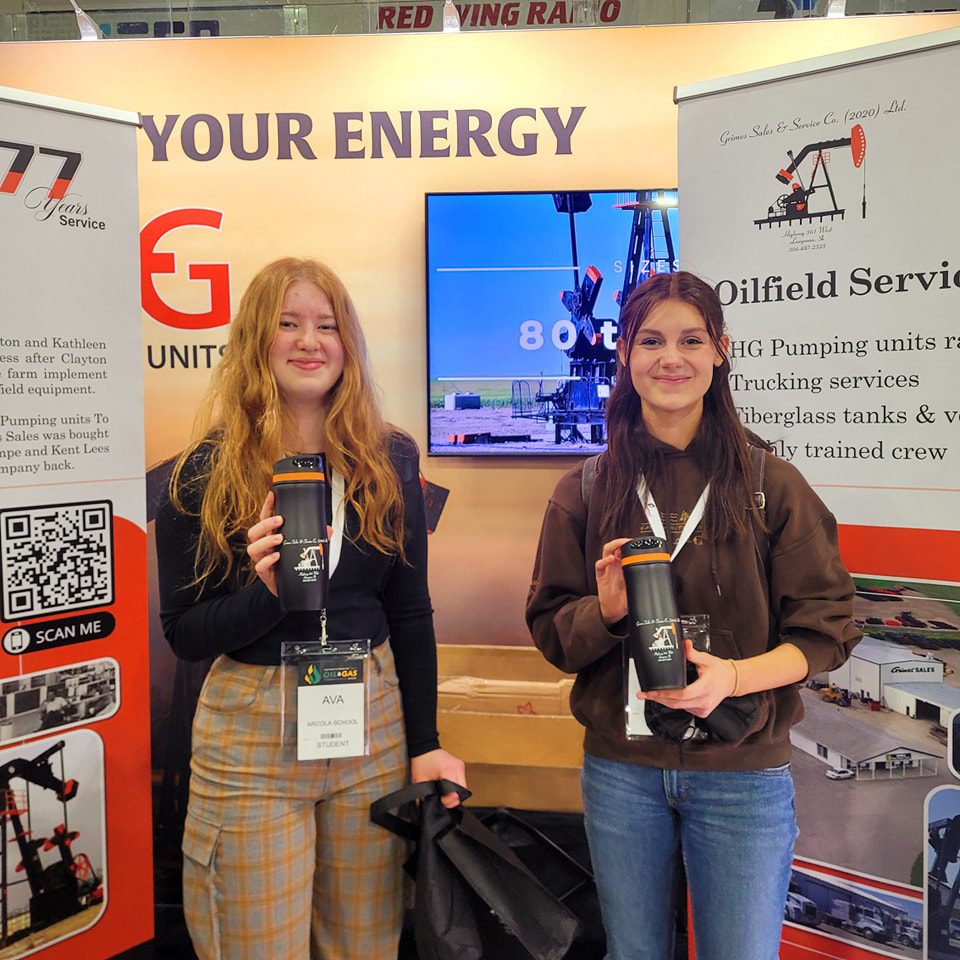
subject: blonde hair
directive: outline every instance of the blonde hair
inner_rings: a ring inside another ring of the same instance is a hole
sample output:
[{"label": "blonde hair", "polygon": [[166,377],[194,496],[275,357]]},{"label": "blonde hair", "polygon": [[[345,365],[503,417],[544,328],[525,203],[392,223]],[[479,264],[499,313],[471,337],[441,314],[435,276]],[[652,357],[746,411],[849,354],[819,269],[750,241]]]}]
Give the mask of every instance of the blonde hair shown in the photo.
[{"label": "blonde hair", "polygon": [[[399,480],[389,457],[389,435],[394,431],[382,418],[370,371],[366,343],[352,302],[342,281],[325,264],[309,259],[282,258],[265,266],[254,276],[241,299],[222,358],[197,417],[192,441],[177,459],[169,484],[171,502],[182,512],[200,517],[201,529],[195,556],[196,583],[202,583],[223,567],[221,582],[229,575],[235,560],[230,541],[258,520],[263,502],[269,490],[273,463],[290,452],[283,449],[284,409],[268,357],[278,330],[281,309],[288,288],[299,280],[317,285],[332,305],[343,347],[344,363],[342,374],[326,398],[322,448],[327,464],[345,478],[344,504],[352,506],[360,522],[356,535],[380,552],[403,555],[402,500]],[[202,454],[198,474],[187,481],[183,476],[185,465],[197,454]],[[203,494],[197,511],[185,506],[199,494]]]}]

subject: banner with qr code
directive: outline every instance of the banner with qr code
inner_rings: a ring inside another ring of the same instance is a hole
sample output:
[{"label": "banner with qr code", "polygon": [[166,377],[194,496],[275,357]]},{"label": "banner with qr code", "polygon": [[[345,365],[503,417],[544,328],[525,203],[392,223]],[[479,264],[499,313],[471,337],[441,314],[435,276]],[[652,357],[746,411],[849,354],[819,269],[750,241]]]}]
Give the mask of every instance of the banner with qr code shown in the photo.
[{"label": "banner with qr code", "polygon": [[13,958],[41,952],[70,937],[70,952],[94,960],[111,956],[152,936],[146,540],[136,154],[137,115],[0,88],[0,236],[11,239],[0,258],[0,733],[4,762],[0,771],[0,839],[14,855],[0,861],[0,957]]}]

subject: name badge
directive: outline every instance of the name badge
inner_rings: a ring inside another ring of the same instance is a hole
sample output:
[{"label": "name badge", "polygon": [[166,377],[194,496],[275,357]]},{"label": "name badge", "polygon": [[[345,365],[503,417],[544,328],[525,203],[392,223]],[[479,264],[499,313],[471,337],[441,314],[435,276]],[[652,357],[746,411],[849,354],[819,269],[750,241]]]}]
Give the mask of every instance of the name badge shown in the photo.
[{"label": "name badge", "polygon": [[291,643],[281,644],[281,660],[284,672],[284,699],[281,747],[286,757],[306,761],[365,756],[369,751],[368,713],[369,709],[367,684],[370,644],[368,640]]},{"label": "name badge", "polygon": [[300,672],[297,694],[298,760],[308,760],[338,757],[352,757],[364,755],[366,738],[365,721],[365,692],[364,673],[365,661],[361,660],[341,665],[331,665],[320,660],[310,662]]}]

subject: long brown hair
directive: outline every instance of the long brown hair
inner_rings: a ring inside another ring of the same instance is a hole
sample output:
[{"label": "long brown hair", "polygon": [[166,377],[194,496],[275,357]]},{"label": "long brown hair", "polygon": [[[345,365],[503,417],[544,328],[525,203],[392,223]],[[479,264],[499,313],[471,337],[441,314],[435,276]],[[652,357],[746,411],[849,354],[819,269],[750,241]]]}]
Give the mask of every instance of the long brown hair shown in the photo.
[{"label": "long brown hair", "polygon": [[[280,313],[287,289],[298,280],[314,283],[332,304],[344,352],[343,373],[327,397],[323,431],[323,451],[328,465],[345,477],[345,499],[359,518],[358,536],[380,552],[403,554],[401,486],[389,457],[388,436],[395,430],[382,419],[370,372],[366,342],[353,304],[343,283],[329,267],[312,259],[282,258],[265,266],[254,276],[244,294],[231,327],[224,355],[212,378],[208,392],[197,418],[193,439],[177,460],[169,485],[171,501],[181,512],[198,515],[202,526],[195,559],[196,582],[200,583],[222,569],[221,581],[229,575],[235,559],[230,541],[256,522],[269,489],[273,463],[291,451],[284,450],[282,440],[285,412],[268,359],[278,329]],[[188,482],[182,473],[189,460],[200,466]],[[200,495],[199,510],[190,510],[185,504]]]},{"label": "long brown hair", "polygon": [[662,448],[647,430],[642,415],[642,401],[633,384],[628,364],[639,330],[651,311],[662,302],[672,300],[692,305],[703,317],[711,342],[723,360],[714,370],[712,382],[704,397],[703,417],[699,434],[703,452],[703,463],[711,488],[705,522],[708,535],[718,542],[750,530],[751,516],[762,527],[762,521],[754,501],[754,480],[748,444],[771,449],[768,443],[744,428],[739,420],[729,384],[730,360],[722,340],[725,328],[721,302],[711,286],[688,271],[655,275],[633,290],[621,311],[619,334],[622,344],[617,363],[617,381],[606,406],[608,449],[599,461],[598,470],[605,477],[606,499],[600,526],[609,540],[628,527],[640,472],[654,485],[663,474],[664,460]]}]

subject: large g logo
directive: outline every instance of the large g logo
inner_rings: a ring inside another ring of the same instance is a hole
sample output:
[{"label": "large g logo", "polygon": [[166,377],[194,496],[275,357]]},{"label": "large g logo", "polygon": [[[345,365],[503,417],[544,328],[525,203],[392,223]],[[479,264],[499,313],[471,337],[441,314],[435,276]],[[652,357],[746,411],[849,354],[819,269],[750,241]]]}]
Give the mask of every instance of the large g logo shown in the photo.
[{"label": "large g logo", "polygon": [[143,309],[154,319],[163,324],[181,329],[204,329],[225,325],[230,322],[230,294],[229,263],[188,263],[187,277],[191,280],[203,280],[208,282],[210,291],[210,310],[198,313],[188,313],[173,308],[160,297],[153,280],[155,274],[175,274],[177,267],[175,253],[155,251],[156,244],[170,231],[187,226],[199,226],[219,230],[223,219],[223,212],[200,208],[184,208],[163,213],[148,222],[142,229],[140,235],[141,277],[141,292]]}]

